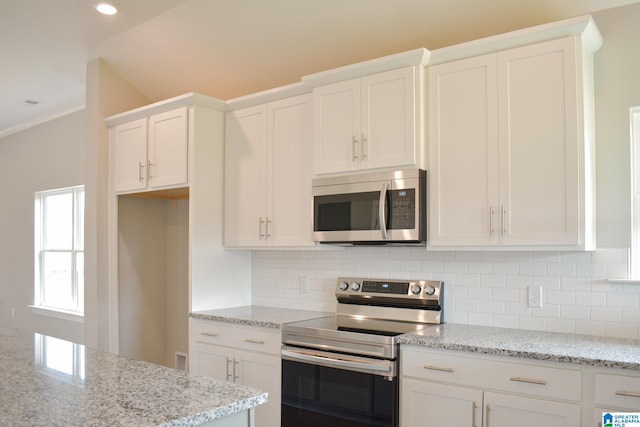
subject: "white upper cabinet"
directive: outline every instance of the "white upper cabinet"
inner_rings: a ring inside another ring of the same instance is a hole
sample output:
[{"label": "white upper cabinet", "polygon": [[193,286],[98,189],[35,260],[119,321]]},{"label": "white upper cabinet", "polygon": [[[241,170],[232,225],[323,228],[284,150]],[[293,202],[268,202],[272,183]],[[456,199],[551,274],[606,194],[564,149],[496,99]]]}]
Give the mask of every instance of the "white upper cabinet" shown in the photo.
[{"label": "white upper cabinet", "polygon": [[114,190],[118,192],[132,190],[141,190],[146,188],[147,148],[147,119],[143,118],[119,125],[112,129],[112,151],[115,155],[113,169]]},{"label": "white upper cabinet", "polygon": [[150,190],[180,186],[188,184],[188,152],[187,107],[180,108],[119,124],[112,128],[112,139],[114,160],[113,171],[113,184],[115,192],[124,192]]},{"label": "white upper cabinet", "polygon": [[420,86],[421,67],[410,66],[383,72],[314,88],[314,172],[318,174],[333,173],[365,169],[417,165],[418,161],[420,126],[420,102],[417,103]]},{"label": "white upper cabinet", "polygon": [[592,52],[579,36],[569,36],[482,55],[468,57],[431,66],[428,73],[429,123],[429,244],[431,248],[482,247],[490,248],[501,247],[587,250],[594,248],[593,187],[593,111]]},{"label": "white upper cabinet", "polygon": [[261,248],[273,246],[282,247],[314,246],[311,240],[311,140],[312,136],[311,113],[311,96],[307,94],[229,112],[226,119],[225,182],[225,247]]},{"label": "white upper cabinet", "polygon": [[188,135],[187,106],[178,109],[149,116],[148,145],[148,173],[149,187],[163,187],[181,184],[187,184],[188,178]]}]

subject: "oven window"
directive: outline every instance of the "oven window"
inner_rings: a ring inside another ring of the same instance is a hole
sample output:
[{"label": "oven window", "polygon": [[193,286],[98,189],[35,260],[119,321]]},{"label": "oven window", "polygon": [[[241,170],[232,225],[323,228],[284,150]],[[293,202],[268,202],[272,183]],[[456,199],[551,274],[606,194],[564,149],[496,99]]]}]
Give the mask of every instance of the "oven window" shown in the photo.
[{"label": "oven window", "polygon": [[362,230],[380,230],[379,213],[379,205],[380,191],[373,191],[371,192],[366,192],[319,196],[314,196],[314,208],[315,212],[314,231],[339,231]]},{"label": "oven window", "polygon": [[371,426],[392,427],[397,426],[397,412],[398,386],[397,378],[391,381],[377,375],[368,374],[286,360],[283,359],[281,427],[367,427]]}]

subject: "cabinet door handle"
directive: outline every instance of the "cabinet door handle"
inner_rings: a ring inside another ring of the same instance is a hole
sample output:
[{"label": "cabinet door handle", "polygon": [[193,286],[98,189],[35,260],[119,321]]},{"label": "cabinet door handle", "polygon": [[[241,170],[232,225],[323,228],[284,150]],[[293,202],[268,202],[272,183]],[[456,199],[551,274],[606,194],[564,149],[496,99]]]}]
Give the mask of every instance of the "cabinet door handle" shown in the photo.
[{"label": "cabinet door handle", "polygon": [[543,385],[547,385],[547,381],[539,379],[530,378],[518,377],[512,377],[511,376],[510,381],[526,383],[532,384]]},{"label": "cabinet door handle", "polygon": [[263,232],[263,227],[265,223],[264,219],[261,217],[259,217],[259,238],[260,240],[264,238],[265,236],[265,234]]},{"label": "cabinet door handle", "polygon": [[147,179],[150,180],[153,178],[152,171],[152,166],[154,166],[154,164],[152,162],[148,161],[147,174]]},{"label": "cabinet door handle", "polygon": [[211,337],[216,337],[219,335],[216,333],[208,332],[204,331],[206,332],[201,332],[201,335]]},{"label": "cabinet door handle", "polygon": [[352,138],[352,160],[353,162],[357,161],[359,157],[357,154],[357,146],[358,140],[355,135]]},{"label": "cabinet door handle", "polygon": [[365,135],[363,133],[361,136],[361,156],[363,160],[367,159],[369,147],[368,146],[368,141]]},{"label": "cabinet door handle", "polygon": [[472,402],[472,427],[477,427],[476,420],[476,412],[478,407],[476,403],[477,402]]},{"label": "cabinet door handle", "polygon": [[230,364],[234,361],[233,360],[227,357],[226,359],[227,363],[227,381],[231,382],[232,380],[233,382],[233,373],[234,367]]},{"label": "cabinet door handle", "polygon": [[250,339],[246,339],[243,341],[247,343],[258,344],[265,344],[264,340],[252,339],[248,338]]},{"label": "cabinet door handle", "polygon": [[492,237],[494,232],[493,225],[493,217],[494,211],[492,207],[493,206],[489,206],[488,214],[489,218],[489,236]]},{"label": "cabinet door handle", "polygon": [[504,207],[504,205],[502,205],[501,208],[501,236],[505,236],[506,232],[506,228],[505,217],[506,211]]},{"label": "cabinet door handle", "polygon": [[486,405],[486,410],[485,423],[484,427],[489,427],[489,423],[490,417],[491,408],[489,404]]},{"label": "cabinet door handle", "polygon": [[270,229],[270,225],[272,222],[270,218],[268,217],[266,217],[265,226],[265,238],[268,239],[271,237],[271,234],[269,230]]},{"label": "cabinet door handle", "polygon": [[615,394],[620,396],[633,397],[640,398],[640,392],[634,391],[618,390]]},{"label": "cabinet door handle", "polygon": [[142,162],[139,162],[139,182],[142,182],[144,178],[143,175],[143,170],[145,166],[144,166]]},{"label": "cabinet door handle", "polygon": [[442,372],[446,372],[453,373],[454,371],[454,369],[452,368],[435,366],[433,365],[426,365],[422,368],[429,370],[433,370]]},{"label": "cabinet door handle", "polygon": [[235,360],[234,361],[234,369],[233,367],[234,373],[234,382],[237,382],[239,378],[239,362]]}]

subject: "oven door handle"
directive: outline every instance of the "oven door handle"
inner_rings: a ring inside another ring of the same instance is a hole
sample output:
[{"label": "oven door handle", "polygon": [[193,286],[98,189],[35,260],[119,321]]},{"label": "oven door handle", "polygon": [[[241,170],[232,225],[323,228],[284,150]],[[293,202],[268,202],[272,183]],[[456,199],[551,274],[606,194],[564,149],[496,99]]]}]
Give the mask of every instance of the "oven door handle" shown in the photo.
[{"label": "oven door handle", "polygon": [[288,350],[282,349],[281,354],[284,359],[288,360],[306,362],[319,365],[354,371],[364,372],[389,377],[395,376],[395,372],[393,372],[392,362],[388,362],[384,364],[351,360],[346,360],[350,356],[340,355],[340,359],[312,354],[307,353],[297,350]]}]

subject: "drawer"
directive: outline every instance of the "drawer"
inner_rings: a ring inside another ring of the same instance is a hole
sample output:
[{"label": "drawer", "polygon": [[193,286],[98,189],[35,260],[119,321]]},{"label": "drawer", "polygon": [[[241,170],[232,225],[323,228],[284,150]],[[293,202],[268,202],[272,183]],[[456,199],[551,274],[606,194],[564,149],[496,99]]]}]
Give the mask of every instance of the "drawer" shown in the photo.
[{"label": "drawer", "polygon": [[594,400],[596,404],[607,407],[626,409],[637,411],[640,409],[640,377],[636,376],[631,376],[600,373],[596,373],[595,378],[595,387]]},{"label": "drawer", "polygon": [[403,351],[401,357],[401,375],[404,376],[481,388],[487,390],[495,390],[565,400],[580,401],[582,393],[582,371],[549,366],[545,366],[542,362],[538,363],[527,361],[522,361],[516,358],[499,358],[490,356],[461,353],[461,352],[412,349]]},{"label": "drawer", "polygon": [[280,330],[273,330],[257,327],[232,325],[214,321],[204,321],[190,319],[190,341],[252,351],[257,351],[280,356],[281,340],[281,335]]}]

